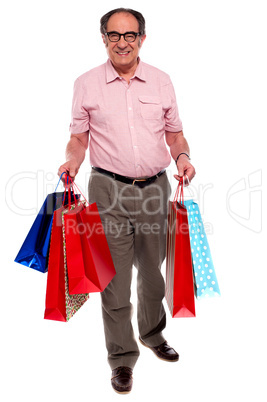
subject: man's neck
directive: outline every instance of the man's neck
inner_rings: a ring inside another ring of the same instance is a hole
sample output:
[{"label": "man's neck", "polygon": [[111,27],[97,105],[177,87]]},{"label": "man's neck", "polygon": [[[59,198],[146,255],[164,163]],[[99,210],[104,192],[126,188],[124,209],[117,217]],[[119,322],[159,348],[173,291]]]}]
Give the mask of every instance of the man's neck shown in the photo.
[{"label": "man's neck", "polygon": [[139,63],[139,58],[138,58],[135,64],[131,66],[125,66],[125,68],[117,67],[113,65],[113,66],[117,73],[129,83],[131,78],[134,76],[136,70]]}]

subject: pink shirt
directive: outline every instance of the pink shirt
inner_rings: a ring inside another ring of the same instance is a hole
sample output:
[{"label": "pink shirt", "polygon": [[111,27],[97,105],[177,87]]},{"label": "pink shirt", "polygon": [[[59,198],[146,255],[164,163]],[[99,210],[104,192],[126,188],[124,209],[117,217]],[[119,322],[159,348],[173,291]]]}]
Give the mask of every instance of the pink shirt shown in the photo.
[{"label": "pink shirt", "polygon": [[140,61],[135,73],[129,83],[118,75],[110,60],[105,63],[85,73],[76,79],[74,86],[74,90],[72,110],[72,118],[69,131],[74,134],[90,131],[89,143],[90,161],[92,166],[99,167],[129,177],[135,177],[152,176],[168,166],[171,162],[171,158],[165,142],[165,131],[177,132],[182,130],[182,123],[179,116],[174,90],[169,76],[158,69]]}]

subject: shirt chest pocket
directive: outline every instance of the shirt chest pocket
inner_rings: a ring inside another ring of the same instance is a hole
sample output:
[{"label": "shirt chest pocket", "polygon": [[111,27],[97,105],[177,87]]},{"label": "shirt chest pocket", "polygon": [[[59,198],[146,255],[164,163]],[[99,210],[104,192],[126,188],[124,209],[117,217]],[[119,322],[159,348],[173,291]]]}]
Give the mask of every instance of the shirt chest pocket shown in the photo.
[{"label": "shirt chest pocket", "polygon": [[139,99],[141,116],[145,119],[151,120],[156,119],[161,119],[162,115],[162,106],[161,102],[160,97],[154,96],[149,96],[141,95],[143,96],[139,96]]}]

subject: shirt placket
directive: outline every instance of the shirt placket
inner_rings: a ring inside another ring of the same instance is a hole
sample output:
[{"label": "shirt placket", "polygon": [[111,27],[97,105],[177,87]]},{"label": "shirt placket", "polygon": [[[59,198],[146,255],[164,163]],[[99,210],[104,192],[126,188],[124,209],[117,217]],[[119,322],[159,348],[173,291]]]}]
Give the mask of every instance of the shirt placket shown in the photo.
[{"label": "shirt placket", "polygon": [[126,93],[127,108],[129,129],[131,136],[133,153],[134,157],[134,161],[136,173],[136,177],[141,177],[142,175],[142,169],[140,163],[140,155],[137,138],[137,135],[134,122],[134,114],[132,98],[132,88],[131,90],[132,81],[131,81],[127,88]]}]

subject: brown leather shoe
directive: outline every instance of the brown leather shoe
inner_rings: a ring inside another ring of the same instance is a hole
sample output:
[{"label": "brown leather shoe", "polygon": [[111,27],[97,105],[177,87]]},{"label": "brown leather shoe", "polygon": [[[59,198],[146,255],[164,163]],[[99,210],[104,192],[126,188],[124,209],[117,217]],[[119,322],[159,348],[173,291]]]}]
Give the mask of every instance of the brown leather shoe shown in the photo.
[{"label": "brown leather shoe", "polygon": [[145,343],[141,338],[140,336],[139,338],[139,342],[140,340],[141,344],[151,349],[159,359],[170,362],[175,362],[179,360],[179,354],[172,348],[167,344],[167,341],[156,347],[151,347],[146,344]]},{"label": "brown leather shoe", "polygon": [[114,390],[119,393],[122,394],[126,394],[130,392],[132,388],[133,380],[133,376],[132,378],[133,371],[130,367],[121,366],[111,371],[112,372],[111,383]]}]

